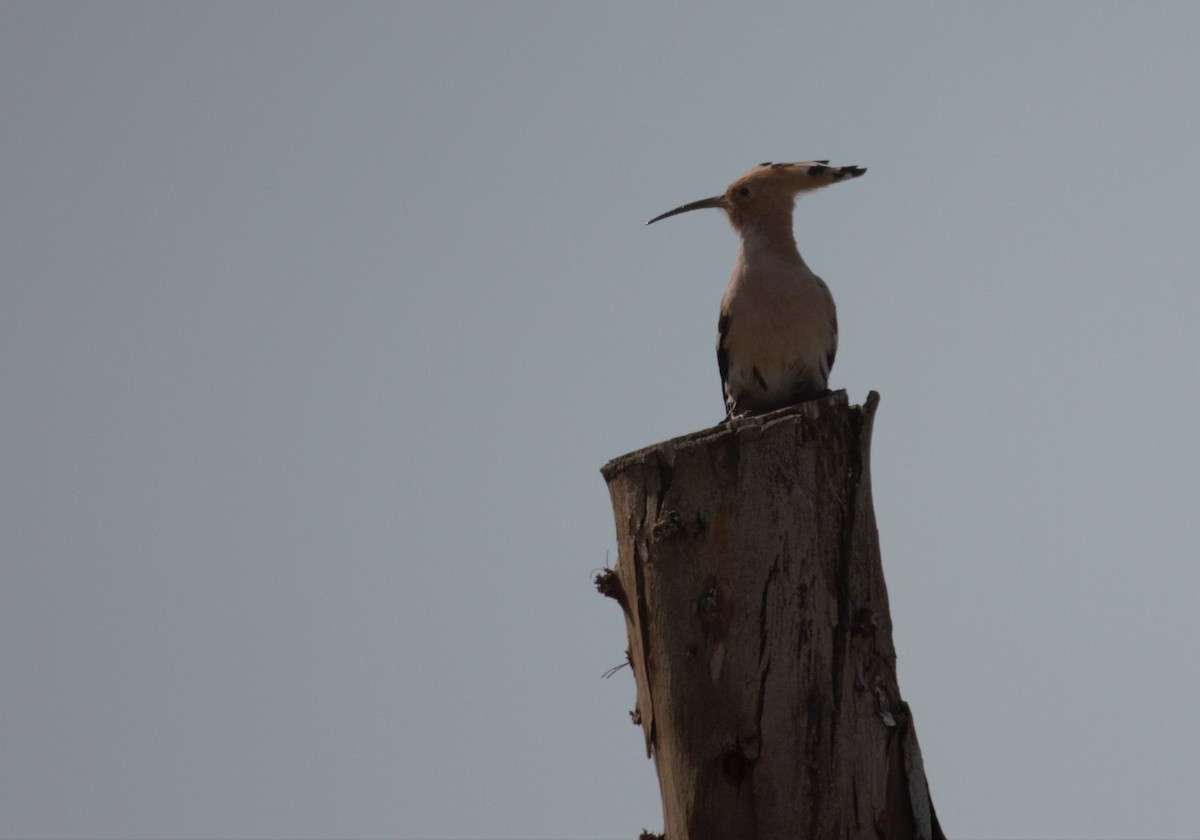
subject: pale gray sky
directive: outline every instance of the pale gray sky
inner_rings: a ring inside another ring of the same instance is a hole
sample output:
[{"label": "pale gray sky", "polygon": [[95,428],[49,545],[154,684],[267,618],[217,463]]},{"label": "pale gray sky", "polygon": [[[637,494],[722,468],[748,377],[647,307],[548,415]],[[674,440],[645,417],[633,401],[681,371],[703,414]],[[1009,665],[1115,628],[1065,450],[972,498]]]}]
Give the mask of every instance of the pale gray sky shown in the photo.
[{"label": "pale gray sky", "polygon": [[716,211],[644,228],[651,215],[711,193],[758,161],[824,158],[870,168],[865,178],[802,199],[795,216],[799,247],[838,299],[842,342],[832,380],[856,401],[881,391],[874,447],[875,495],[905,698],[911,704],[940,821],[952,837],[1200,837],[1200,676],[1198,236],[1200,4],[695,5],[587,4],[6,4],[0,5],[0,235],[4,249],[0,309],[0,837],[230,837],[617,838],[661,826],[656,780],[629,715],[635,688],[627,670],[601,680],[625,649],[620,609],[593,593],[590,574],[613,556],[613,521],[599,466],[615,455],[717,422],[722,410],[713,348],[717,309],[737,243]]}]

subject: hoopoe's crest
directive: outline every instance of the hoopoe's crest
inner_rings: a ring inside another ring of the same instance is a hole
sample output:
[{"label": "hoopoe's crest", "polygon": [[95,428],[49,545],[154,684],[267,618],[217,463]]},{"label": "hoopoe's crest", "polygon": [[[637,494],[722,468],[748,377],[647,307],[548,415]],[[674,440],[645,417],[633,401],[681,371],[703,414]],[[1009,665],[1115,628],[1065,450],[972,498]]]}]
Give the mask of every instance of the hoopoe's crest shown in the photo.
[{"label": "hoopoe's crest", "polygon": [[856,166],[831,166],[827,160],[789,163],[763,163],[736,179],[722,194],[683,205],[649,220],[648,224],[682,213],[704,208],[723,209],[741,238],[738,257],[722,304],[718,327],[717,354],[727,413],[731,417],[773,410],[824,394],[837,349],[836,307],[826,284],[809,269],[798,252],[792,230],[793,207],[797,194],[861,176],[866,170]]}]

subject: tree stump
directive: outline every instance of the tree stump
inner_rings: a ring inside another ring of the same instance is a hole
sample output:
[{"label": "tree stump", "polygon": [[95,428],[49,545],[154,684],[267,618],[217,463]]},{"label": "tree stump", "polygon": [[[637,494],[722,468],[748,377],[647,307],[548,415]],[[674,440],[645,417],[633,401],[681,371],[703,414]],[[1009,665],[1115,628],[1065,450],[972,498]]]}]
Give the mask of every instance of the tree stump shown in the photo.
[{"label": "tree stump", "polygon": [[898,690],[890,615],[870,491],[869,444],[878,395],[872,391],[863,407],[850,406],[844,391],[788,409],[727,423],[616,458],[602,469],[612,497],[618,540],[618,566],[598,576],[597,587],[623,607],[638,695],[633,718],[643,728],[648,755],[653,756],[660,785],[666,840],[779,840],[783,838],[943,838],[928,790],[911,715]]}]

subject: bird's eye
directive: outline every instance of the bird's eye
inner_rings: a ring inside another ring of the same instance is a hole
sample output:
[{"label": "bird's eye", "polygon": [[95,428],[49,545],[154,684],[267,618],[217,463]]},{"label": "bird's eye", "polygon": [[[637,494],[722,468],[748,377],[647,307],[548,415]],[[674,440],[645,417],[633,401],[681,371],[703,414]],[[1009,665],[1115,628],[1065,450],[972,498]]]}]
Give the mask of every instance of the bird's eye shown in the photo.
[{"label": "bird's eye", "polygon": [[749,187],[741,187],[738,192],[739,196],[743,197],[747,197],[750,193]]}]

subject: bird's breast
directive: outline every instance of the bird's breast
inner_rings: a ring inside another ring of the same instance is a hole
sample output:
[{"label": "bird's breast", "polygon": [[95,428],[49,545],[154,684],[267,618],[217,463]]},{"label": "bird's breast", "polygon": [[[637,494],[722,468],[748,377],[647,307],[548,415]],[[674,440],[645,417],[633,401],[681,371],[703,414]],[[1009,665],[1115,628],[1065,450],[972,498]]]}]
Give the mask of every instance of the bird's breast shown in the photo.
[{"label": "bird's breast", "polygon": [[726,392],[744,410],[765,411],[823,391],[827,385],[830,361],[836,346],[836,311],[832,296],[823,282],[804,265],[778,264],[736,266],[722,304],[721,316],[724,326],[718,349],[727,355]]}]

